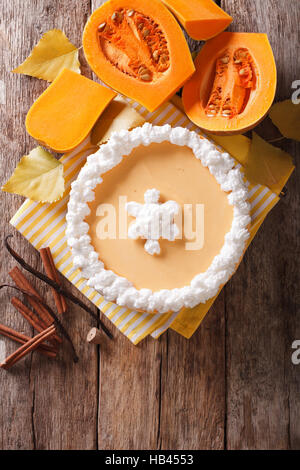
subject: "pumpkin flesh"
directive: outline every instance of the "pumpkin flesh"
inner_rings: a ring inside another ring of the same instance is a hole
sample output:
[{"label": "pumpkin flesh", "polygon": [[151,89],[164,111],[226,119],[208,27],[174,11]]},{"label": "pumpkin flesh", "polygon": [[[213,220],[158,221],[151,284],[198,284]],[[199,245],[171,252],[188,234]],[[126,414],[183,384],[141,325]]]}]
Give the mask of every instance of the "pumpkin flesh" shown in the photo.
[{"label": "pumpkin flesh", "polygon": [[227,28],[232,21],[232,17],[225,12],[212,0],[163,0],[163,2],[177,18],[189,35],[191,37],[196,40],[207,40],[217,35]]},{"label": "pumpkin flesh", "polygon": [[276,88],[276,67],[271,47],[266,34],[254,33],[236,33],[224,32],[206,43],[195,60],[196,72],[192,78],[185,84],[182,95],[185,112],[192,121],[205,131],[217,134],[226,134],[243,133],[257,125],[264,117],[268,111],[273,101]]},{"label": "pumpkin flesh", "polygon": [[116,95],[113,91],[79,74],[65,68],[52,83],[40,96],[34,103],[27,114],[26,121],[26,127],[27,131],[31,136],[44,145],[60,153],[64,153],[73,149],[82,142],[89,133],[97,120],[105,108]]},{"label": "pumpkin flesh", "polygon": [[169,98],[185,83],[195,70],[189,49],[183,34],[174,17],[160,1],[156,0],[147,1],[143,0],[110,0],[104,4],[92,14],[85,27],[83,35],[83,47],[87,61],[98,77],[115,90],[141,103],[150,111],[154,111]]}]

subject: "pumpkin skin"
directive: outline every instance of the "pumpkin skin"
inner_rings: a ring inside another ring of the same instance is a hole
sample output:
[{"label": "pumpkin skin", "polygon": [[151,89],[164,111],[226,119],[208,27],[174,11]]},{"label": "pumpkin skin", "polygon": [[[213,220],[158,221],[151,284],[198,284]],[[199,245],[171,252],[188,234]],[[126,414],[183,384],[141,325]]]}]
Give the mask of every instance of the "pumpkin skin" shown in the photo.
[{"label": "pumpkin skin", "polygon": [[189,35],[191,37],[196,40],[207,40],[217,35],[227,28],[232,21],[232,17],[225,12],[212,0],[163,0],[163,2],[177,18]]},{"label": "pumpkin skin", "polygon": [[113,89],[137,101],[144,106],[151,112],[155,110],[178,90],[190,77],[194,73],[195,69],[188,46],[180,27],[174,17],[164,5],[158,0],[109,0],[93,13],[86,24],[83,35],[83,45],[85,56],[90,66],[99,78]]},{"label": "pumpkin skin", "polygon": [[62,71],[51,84],[40,96],[33,104],[27,114],[26,121],[26,129],[29,134],[44,145],[60,153],[62,153],[72,150],[80,144],[87,136],[102,112],[116,95],[113,91],[79,74],[67,69],[63,69]]},{"label": "pumpkin skin", "polygon": [[256,33],[238,33],[224,32],[208,41],[201,50],[195,61],[196,71],[192,78],[184,85],[182,97],[184,109],[189,118],[202,129],[213,134],[225,135],[240,134],[256,126],[266,115],[274,99],[276,88],[276,66],[271,47],[266,34]]}]

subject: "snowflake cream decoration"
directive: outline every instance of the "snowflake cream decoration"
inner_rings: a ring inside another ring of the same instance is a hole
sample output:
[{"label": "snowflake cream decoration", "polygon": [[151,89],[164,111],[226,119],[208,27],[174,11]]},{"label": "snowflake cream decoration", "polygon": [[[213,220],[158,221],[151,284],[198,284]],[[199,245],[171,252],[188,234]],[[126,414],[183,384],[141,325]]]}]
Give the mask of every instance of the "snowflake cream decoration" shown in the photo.
[{"label": "snowflake cream decoration", "polygon": [[174,217],[179,211],[179,205],[174,201],[170,200],[164,203],[159,203],[160,193],[156,188],[146,190],[144,197],[145,204],[143,204],[133,201],[127,203],[126,208],[127,212],[137,219],[129,225],[128,234],[129,238],[134,239],[143,238],[147,240],[144,246],[145,251],[151,255],[160,254],[160,245],[158,240],[161,238],[166,239],[170,241],[174,241],[179,232],[178,226],[174,223]]}]

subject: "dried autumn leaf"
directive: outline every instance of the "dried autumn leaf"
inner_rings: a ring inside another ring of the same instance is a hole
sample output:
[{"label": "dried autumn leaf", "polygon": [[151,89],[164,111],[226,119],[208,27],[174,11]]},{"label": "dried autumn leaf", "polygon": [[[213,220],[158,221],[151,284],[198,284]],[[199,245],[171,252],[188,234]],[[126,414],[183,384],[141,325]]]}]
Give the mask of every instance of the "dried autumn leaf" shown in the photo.
[{"label": "dried autumn leaf", "polygon": [[282,135],[288,138],[300,141],[300,104],[293,104],[291,100],[286,100],[274,104],[271,108],[269,115],[273,123],[280,131]]},{"label": "dried autumn leaf", "polygon": [[45,33],[32,51],[29,57],[19,66],[12,71],[15,73],[19,73],[46,80],[52,82],[65,67],[75,72],[80,73],[80,66],[78,58],[78,50],[69,40],[61,30],[54,29]]},{"label": "dried autumn leaf", "polygon": [[243,166],[247,160],[247,156],[249,152],[251,144],[251,139],[250,139],[243,135],[223,136],[208,134],[211,139],[229,153]]},{"label": "dried autumn leaf", "polygon": [[288,179],[294,168],[292,158],[290,155],[279,148],[272,146],[253,131],[251,144],[248,155],[244,163],[245,175],[249,181],[255,184],[261,184],[267,186],[276,193],[279,194]]},{"label": "dried autumn leaf", "polygon": [[9,180],[5,184],[1,189],[4,191],[21,195],[29,198],[32,200],[42,202],[54,202],[61,198],[64,192],[64,188],[63,165],[48,152],[41,147],[36,147],[27,155],[22,157]]},{"label": "dried autumn leaf", "polygon": [[92,143],[99,146],[108,140],[113,133],[122,130],[130,130],[136,127],[141,126],[145,123],[145,119],[131,106],[126,101],[120,97],[116,97],[104,111],[92,130],[91,139]]}]

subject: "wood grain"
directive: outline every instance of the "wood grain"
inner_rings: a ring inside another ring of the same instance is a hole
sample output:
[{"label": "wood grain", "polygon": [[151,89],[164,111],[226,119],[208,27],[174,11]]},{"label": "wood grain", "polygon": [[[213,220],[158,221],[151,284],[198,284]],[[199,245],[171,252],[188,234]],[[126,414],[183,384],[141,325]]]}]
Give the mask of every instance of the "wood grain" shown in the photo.
[{"label": "wood grain", "polygon": [[218,298],[210,312],[192,338],[188,340],[170,330],[165,337],[165,349],[162,361],[161,382],[161,410],[159,438],[159,449],[171,449],[194,450],[198,449],[219,450],[224,448],[225,439],[225,326],[224,297],[222,293]]},{"label": "wood grain", "polygon": [[[76,307],[70,306],[69,311],[64,317],[64,322],[74,342],[81,359],[78,365],[73,364],[66,342],[57,360],[42,359],[35,354],[21,362],[8,373],[0,371],[1,388],[0,397],[0,448],[8,449],[96,449],[96,437],[98,381],[98,362],[97,351],[85,347],[85,336],[92,325],[83,312]],[[46,82],[21,75],[11,74],[10,70],[23,61],[44,32],[55,27],[63,29],[72,42],[80,47],[82,30],[90,11],[89,2],[31,0],[26,2],[26,9],[23,1],[17,0],[11,3],[1,0],[1,23],[0,27],[1,49],[1,79],[4,85],[5,96],[1,103],[1,112],[5,119],[1,119],[1,144],[2,182],[9,177],[21,156],[37,145],[25,132],[24,120],[27,112],[32,103],[47,86]],[[13,243],[27,260],[42,271],[42,264],[37,253],[8,223],[10,218],[20,205],[23,199],[9,194],[1,193],[2,215],[2,235],[11,232],[15,234]],[[10,293],[1,291],[1,322],[32,335],[31,329],[9,304]],[[1,281],[7,281],[7,272],[14,266],[14,262],[4,253],[2,244]],[[38,284],[38,288],[48,300],[50,305],[54,306],[52,295]],[[16,346],[9,340],[5,340],[6,354],[11,353]]]},{"label": "wood grain", "polygon": [[[226,371],[227,393],[227,445],[229,449],[300,449],[300,375],[291,361],[291,343],[300,336],[299,299],[299,269],[295,260],[299,254],[299,166],[288,183],[288,196],[275,207],[246,253],[245,258],[238,271],[225,289],[226,325],[226,354],[227,362]],[[299,43],[299,23],[300,19],[299,2],[292,0],[247,1],[223,0],[221,6],[235,18],[231,29],[237,31],[266,32],[273,49],[278,71],[278,83],[276,100],[290,98],[292,81],[300,77],[299,60],[292,45]],[[275,132],[270,120],[266,120],[257,130],[261,135],[268,136]],[[299,155],[299,144],[287,141],[280,144],[282,148],[293,155]]]},{"label": "wood grain", "polygon": [[[72,306],[64,317],[64,323],[73,339],[81,359],[78,365],[73,364],[66,343],[56,361],[33,355],[8,372],[0,371],[0,449],[179,449],[300,448],[300,398],[299,366],[291,365],[291,341],[300,338],[299,301],[299,270],[297,265],[299,224],[299,169],[288,182],[288,196],[275,207],[250,247],[238,271],[223,291],[199,329],[189,341],[170,331],[156,341],[149,338],[136,347],[114,329],[115,342],[104,341],[101,347],[86,344],[86,335],[92,325],[83,312]],[[30,0],[9,2],[0,0],[0,36],[1,58],[0,65],[1,147],[2,181],[6,180],[21,156],[37,144],[26,135],[24,121],[28,108],[47,85],[43,81],[9,72],[25,58],[44,32],[55,27],[63,29],[75,45],[80,46],[82,30],[89,14],[101,4],[104,0]],[[296,54],[299,38],[298,0],[239,0],[221,0],[221,5],[234,17],[233,30],[267,32],[274,50],[279,73],[277,99],[289,98],[291,81],[300,77]],[[31,329],[10,306],[10,293],[1,291],[1,322],[32,335]],[[8,222],[19,206],[23,198],[2,193],[2,233],[13,232]],[[19,234],[15,233],[14,244],[30,263],[42,270],[42,265],[36,252]],[[7,273],[14,265],[2,248],[1,281],[7,280]],[[257,131],[262,135],[278,135],[270,123],[266,121]],[[288,141],[280,146],[294,155],[299,154],[299,145]],[[7,339],[0,339],[0,351],[12,352],[16,346]],[[32,281],[53,306],[52,294]],[[81,52],[82,73],[92,76]]]}]

